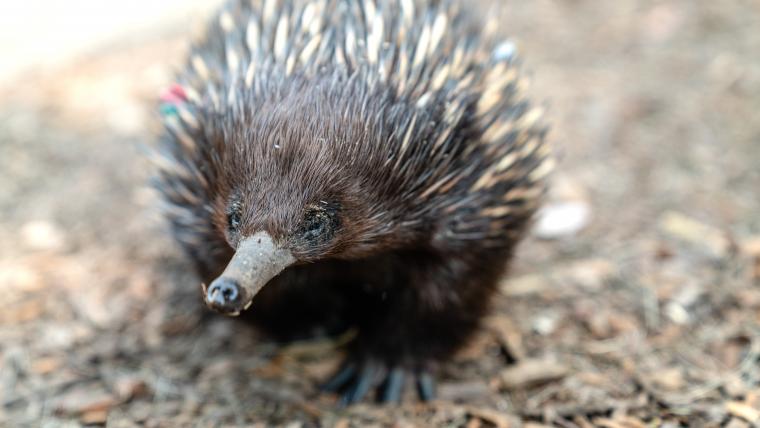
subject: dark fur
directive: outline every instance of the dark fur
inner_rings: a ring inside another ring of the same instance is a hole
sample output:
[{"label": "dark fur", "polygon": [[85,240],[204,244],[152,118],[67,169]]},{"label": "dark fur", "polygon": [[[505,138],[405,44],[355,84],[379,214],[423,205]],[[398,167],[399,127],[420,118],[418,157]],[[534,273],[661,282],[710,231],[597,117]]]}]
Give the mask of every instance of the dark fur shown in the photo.
[{"label": "dark fur", "polygon": [[[316,59],[324,64],[297,66],[289,75],[281,62],[241,49],[241,60],[259,61],[252,85],[243,83],[243,70],[230,70],[225,63],[225,52],[246,38],[234,30],[225,34],[216,23],[193,52],[204,60],[212,76],[204,80],[189,65],[178,81],[197,90],[200,98],[183,106],[199,125],[193,128],[184,120],[180,129],[194,141],[192,150],[181,144],[177,129],[170,127],[162,152],[170,167],[163,167],[159,186],[166,196],[174,233],[195,262],[206,285],[220,274],[231,257],[238,239],[263,230],[292,251],[300,262],[267,284],[250,309],[254,315],[277,332],[289,334],[292,326],[307,329],[317,321],[331,330],[350,325],[359,327],[351,358],[379,360],[386,365],[419,368],[447,358],[472,335],[538,202],[544,183],[529,176],[547,159],[543,150],[544,127],[533,122],[520,129],[519,121],[530,107],[514,84],[503,89],[493,110],[477,115],[477,104],[486,88],[476,82],[459,89],[455,79],[435,91],[398,90],[393,81],[378,82],[374,67],[332,64],[328,53]],[[440,46],[456,46],[460,39],[471,51],[486,52],[470,58],[473,77],[482,80],[490,65],[487,52],[494,42],[480,39],[462,17],[456,14]],[[298,238],[308,212],[321,205],[330,210],[331,229],[325,239],[307,242]],[[515,154],[514,164],[483,186],[476,184],[500,160]],[[489,129],[507,122],[515,123],[517,128],[494,141],[482,142]],[[250,10],[232,1],[229,9],[242,29]],[[436,69],[431,66],[419,71],[417,87],[421,89]],[[231,203],[237,208],[234,231],[229,229]],[[415,106],[423,92],[432,98],[423,107]],[[429,13],[455,13],[438,6],[428,6]],[[456,102],[457,114],[446,118],[446,108]],[[507,198],[511,190],[539,190]],[[537,142],[533,151],[519,152],[531,142]],[[415,32],[427,23],[420,17]]]}]

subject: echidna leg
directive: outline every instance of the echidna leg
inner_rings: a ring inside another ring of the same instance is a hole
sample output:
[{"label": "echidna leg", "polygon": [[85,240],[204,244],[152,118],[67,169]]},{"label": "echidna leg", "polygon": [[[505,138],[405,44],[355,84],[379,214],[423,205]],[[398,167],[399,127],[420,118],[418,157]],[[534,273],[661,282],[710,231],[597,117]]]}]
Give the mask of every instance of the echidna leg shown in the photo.
[{"label": "echidna leg", "polygon": [[433,400],[435,392],[433,377],[425,370],[416,374],[407,369],[400,366],[389,368],[382,362],[369,360],[363,361],[360,366],[355,363],[349,358],[346,362],[322,387],[323,392],[341,393],[339,404],[343,406],[359,402],[365,399],[374,387],[378,389],[378,401],[384,403],[396,403],[401,401],[407,379],[414,378],[416,383],[420,398],[424,401]]},{"label": "echidna leg", "polygon": [[[413,380],[421,400],[434,399],[435,391],[432,371],[436,364],[447,359],[471,337],[486,309],[485,303],[494,288],[500,269],[483,267],[482,261],[449,258],[417,253],[395,258],[390,266],[383,266],[395,270],[391,279],[395,284],[373,284],[362,300],[352,300],[356,304],[359,333],[350,351],[345,365],[327,385],[330,390],[342,393],[342,403],[349,404],[363,400],[372,390],[377,389],[379,402],[399,402],[408,380]],[[375,277],[384,277],[375,272]]]}]

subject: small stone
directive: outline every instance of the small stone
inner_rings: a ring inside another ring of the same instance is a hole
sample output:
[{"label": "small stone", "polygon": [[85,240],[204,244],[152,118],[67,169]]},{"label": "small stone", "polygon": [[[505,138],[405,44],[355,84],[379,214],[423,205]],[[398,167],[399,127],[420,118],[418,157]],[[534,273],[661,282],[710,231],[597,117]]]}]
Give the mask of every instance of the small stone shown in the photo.
[{"label": "small stone", "polygon": [[666,306],[664,310],[665,313],[672,322],[679,325],[685,325],[689,324],[692,318],[688,311],[682,306],[674,302],[669,302]]},{"label": "small stone", "polygon": [[591,211],[590,207],[587,203],[580,201],[565,201],[549,204],[539,211],[536,224],[533,231],[536,236],[542,239],[557,239],[576,235],[590,223]]},{"label": "small stone", "polygon": [[44,221],[31,221],[22,226],[21,231],[22,242],[31,249],[45,251],[57,251],[62,249],[65,245],[65,240],[63,232],[57,226],[50,222]]},{"label": "small stone", "polygon": [[691,313],[693,308],[700,300],[706,291],[694,284],[687,284],[679,289],[665,308],[665,312],[670,319],[676,324],[685,325],[691,322],[692,318]]},{"label": "small stone", "polygon": [[545,336],[551,335],[556,329],[559,318],[556,314],[546,314],[536,317],[533,321],[532,327],[534,331],[539,334]]}]

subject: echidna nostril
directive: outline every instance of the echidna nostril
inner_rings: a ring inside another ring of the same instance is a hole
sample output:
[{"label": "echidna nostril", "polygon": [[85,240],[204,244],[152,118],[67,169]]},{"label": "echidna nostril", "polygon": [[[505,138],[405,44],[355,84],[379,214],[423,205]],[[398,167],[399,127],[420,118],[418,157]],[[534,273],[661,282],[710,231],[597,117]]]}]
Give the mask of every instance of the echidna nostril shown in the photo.
[{"label": "echidna nostril", "polygon": [[232,279],[221,277],[212,282],[207,291],[206,300],[216,308],[219,309],[224,309],[234,305],[240,294],[239,285]]},{"label": "echidna nostril", "polygon": [[222,293],[225,300],[230,301],[235,300],[235,297],[236,299],[238,293],[236,288],[226,287],[222,289]]}]

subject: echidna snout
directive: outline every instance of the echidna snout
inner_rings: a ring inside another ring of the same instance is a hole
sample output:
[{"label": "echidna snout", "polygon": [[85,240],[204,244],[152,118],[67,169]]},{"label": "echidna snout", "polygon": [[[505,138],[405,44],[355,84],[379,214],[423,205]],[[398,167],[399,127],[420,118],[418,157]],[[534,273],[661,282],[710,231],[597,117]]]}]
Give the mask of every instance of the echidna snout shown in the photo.
[{"label": "echidna snout", "polygon": [[215,279],[209,286],[204,297],[207,305],[212,309],[227,315],[236,316],[250,305],[254,297],[269,281],[296,261],[289,250],[282,248],[265,232],[260,232],[241,240],[234,255],[221,276]]}]

